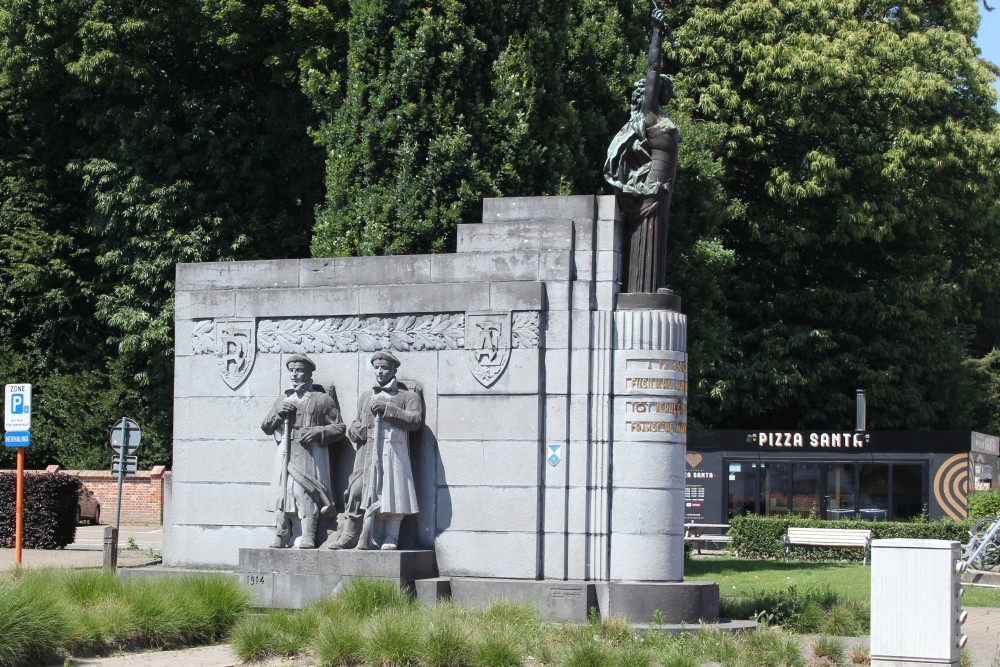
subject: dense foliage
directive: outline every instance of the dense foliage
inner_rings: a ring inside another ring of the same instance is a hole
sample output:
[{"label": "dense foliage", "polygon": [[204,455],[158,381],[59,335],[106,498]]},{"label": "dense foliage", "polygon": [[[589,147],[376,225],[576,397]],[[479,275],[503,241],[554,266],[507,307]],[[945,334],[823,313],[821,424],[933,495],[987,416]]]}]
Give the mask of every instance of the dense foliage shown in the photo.
[{"label": "dense foliage", "polygon": [[996,516],[1000,516],[1000,489],[991,489],[986,491],[981,491],[970,494],[968,502],[969,510],[969,521],[973,523],[985,517]]},{"label": "dense foliage", "polygon": [[[23,499],[22,547],[26,548],[45,549],[57,549],[72,543],[75,539],[77,502],[81,482],[75,477],[59,473],[36,473],[24,475]],[[0,546],[11,548],[15,544],[16,496],[16,474],[12,472],[0,473]]]},{"label": "dense foliage", "polygon": [[[510,4],[470,0],[291,0],[274,3],[249,0],[55,0],[0,0],[0,380],[35,384],[38,420],[28,465],[104,466],[107,428],[125,413],[143,424],[142,464],[169,461],[174,263],[304,255],[397,254],[450,251],[457,224],[477,220],[482,197],[607,192],[599,174],[608,140],[627,118],[627,92],[644,67],[649,9],[647,0],[534,0]],[[1000,137],[992,68],[976,55],[976,0],[882,2],[878,0],[678,0],[667,9],[678,43],[666,53],[678,94],[669,109],[684,137],[671,219],[669,284],[682,295],[691,321],[692,418],[702,426],[824,428],[851,423],[854,388],[869,389],[871,428],[998,429],[1000,320],[996,318]]]}]

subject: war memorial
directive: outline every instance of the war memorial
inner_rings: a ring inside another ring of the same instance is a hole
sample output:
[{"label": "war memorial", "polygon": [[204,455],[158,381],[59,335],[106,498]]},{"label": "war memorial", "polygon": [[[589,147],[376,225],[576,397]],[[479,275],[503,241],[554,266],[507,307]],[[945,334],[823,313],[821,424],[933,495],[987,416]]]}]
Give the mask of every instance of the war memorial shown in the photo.
[{"label": "war memorial", "polygon": [[687,389],[686,321],[678,297],[664,287],[667,225],[679,143],[677,129],[661,109],[672,93],[671,81],[660,73],[662,41],[669,28],[658,9],[654,15],[647,76],[636,83],[631,116],[610,145],[604,174],[617,195],[487,199],[480,223],[460,225],[455,254],[181,264],[176,273],[174,473],[165,503],[165,568],[236,570],[254,590],[260,605],[298,607],[335,590],[350,577],[385,577],[414,588],[424,602],[444,597],[472,605],[504,597],[534,601],[551,620],[586,620],[591,609],[647,623],[658,609],[667,624],[718,620],[717,585],[682,581]]}]

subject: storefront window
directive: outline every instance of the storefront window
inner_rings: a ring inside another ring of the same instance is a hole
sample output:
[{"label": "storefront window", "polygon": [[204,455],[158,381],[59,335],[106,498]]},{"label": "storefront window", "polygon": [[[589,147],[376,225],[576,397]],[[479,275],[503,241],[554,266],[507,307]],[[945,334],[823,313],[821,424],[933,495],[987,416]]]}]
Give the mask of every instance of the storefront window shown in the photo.
[{"label": "storefront window", "polygon": [[820,465],[815,463],[792,464],[792,513],[804,517],[814,512],[819,517],[821,492],[820,487]]},{"label": "storefront window", "polygon": [[870,520],[883,520],[887,518],[889,506],[889,466],[885,464],[861,464],[860,469],[860,497],[859,518]]},{"label": "storefront window", "polygon": [[923,496],[923,466],[915,464],[904,465],[898,464],[893,466],[892,473],[893,496],[892,494],[893,518],[897,520],[904,520],[920,516],[924,509],[925,500]]},{"label": "storefront window", "polygon": [[789,500],[791,489],[790,476],[789,471],[791,466],[787,463],[764,463],[763,468],[763,511],[764,515],[781,514],[787,514],[789,510]]},{"label": "storefront window", "polygon": [[729,517],[758,513],[757,504],[759,493],[758,468],[757,464],[748,462],[729,462],[728,467],[728,495]]},{"label": "storefront window", "polygon": [[826,519],[853,519],[856,515],[857,490],[855,477],[856,465],[848,463],[836,463],[826,465]]}]

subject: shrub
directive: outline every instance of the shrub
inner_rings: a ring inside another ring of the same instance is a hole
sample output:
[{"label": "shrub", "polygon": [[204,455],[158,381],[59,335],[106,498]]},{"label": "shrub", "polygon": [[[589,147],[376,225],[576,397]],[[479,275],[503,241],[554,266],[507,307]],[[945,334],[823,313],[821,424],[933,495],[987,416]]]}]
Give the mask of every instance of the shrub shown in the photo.
[{"label": "shrub", "polygon": [[[728,535],[732,537],[730,549],[740,557],[762,559],[779,559],[784,557],[784,537],[789,527],[868,529],[872,531],[872,539],[902,538],[955,540],[963,543],[967,541],[968,521],[960,522],[945,520],[930,522],[900,522],[849,520],[832,521],[787,515],[777,516],[744,515],[731,518]],[[790,551],[790,557],[797,560],[830,560],[861,561],[864,555],[861,549],[846,549],[806,547],[793,547]]]},{"label": "shrub", "polygon": [[968,501],[969,515],[969,521],[975,522],[984,517],[991,516],[1000,516],[1000,488],[981,491],[970,494]]},{"label": "shrub", "polygon": [[[22,543],[23,548],[42,549],[58,549],[75,541],[77,497],[81,482],[77,478],[61,473],[31,473],[24,475]],[[0,546],[13,547],[15,542],[16,496],[16,473],[6,472],[0,474]]]}]

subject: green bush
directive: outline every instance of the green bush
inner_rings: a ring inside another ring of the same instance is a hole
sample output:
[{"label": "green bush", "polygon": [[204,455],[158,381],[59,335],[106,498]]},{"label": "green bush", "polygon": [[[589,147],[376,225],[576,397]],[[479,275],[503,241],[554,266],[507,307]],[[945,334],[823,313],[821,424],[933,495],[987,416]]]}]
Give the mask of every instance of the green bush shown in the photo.
[{"label": "green bush", "polygon": [[972,493],[969,497],[968,503],[969,513],[969,519],[972,523],[986,516],[996,516],[1000,515],[1000,488]]},{"label": "green bush", "polygon": [[[24,475],[22,543],[23,548],[42,549],[58,549],[75,541],[77,497],[80,483],[77,478],[61,473],[30,473]],[[16,472],[0,472],[0,546],[13,547],[15,540]]]},{"label": "green bush", "polygon": [[[784,537],[789,527],[867,529],[872,531],[872,539],[904,538],[953,540],[965,543],[968,539],[969,520],[961,522],[946,520],[930,522],[899,522],[852,520],[840,520],[832,521],[787,515],[777,516],[745,515],[731,518],[728,535],[732,538],[730,548],[734,554],[745,558],[768,559],[779,559],[784,557]],[[847,549],[804,547],[793,547],[790,551],[790,559],[819,561],[827,560],[861,561],[864,555],[862,549]]]}]

